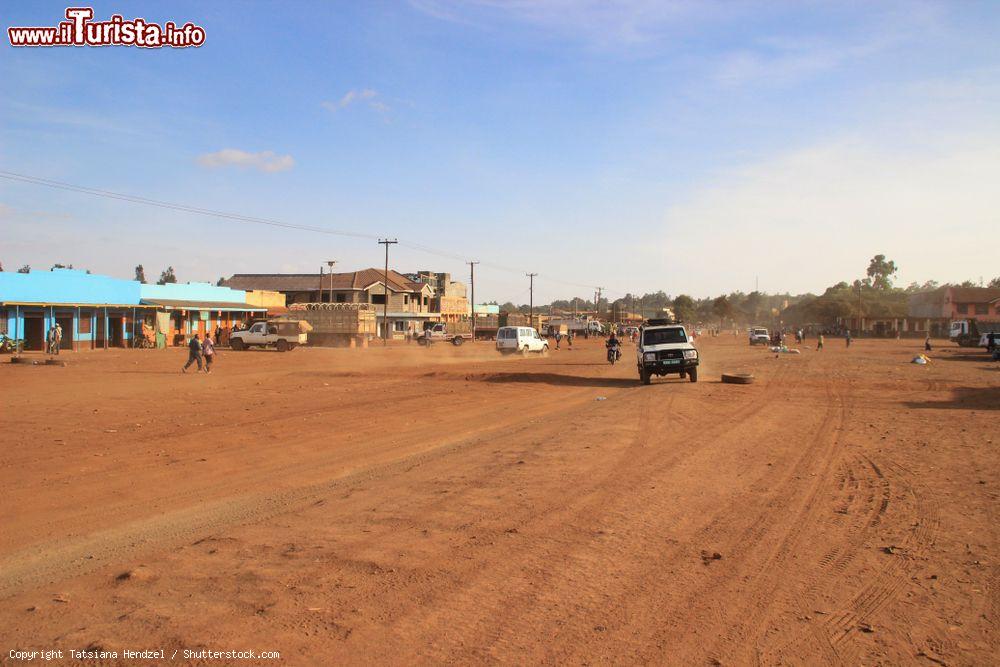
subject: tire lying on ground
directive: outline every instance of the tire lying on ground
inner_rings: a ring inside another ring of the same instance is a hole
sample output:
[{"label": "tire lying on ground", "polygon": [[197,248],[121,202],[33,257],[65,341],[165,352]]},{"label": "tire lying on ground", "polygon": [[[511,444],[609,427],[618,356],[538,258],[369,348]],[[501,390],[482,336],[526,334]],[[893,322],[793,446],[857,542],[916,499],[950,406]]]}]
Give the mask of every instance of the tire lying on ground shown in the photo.
[{"label": "tire lying on ground", "polygon": [[739,384],[750,384],[754,382],[754,377],[752,374],[742,373],[724,373],[722,376],[722,383]]}]

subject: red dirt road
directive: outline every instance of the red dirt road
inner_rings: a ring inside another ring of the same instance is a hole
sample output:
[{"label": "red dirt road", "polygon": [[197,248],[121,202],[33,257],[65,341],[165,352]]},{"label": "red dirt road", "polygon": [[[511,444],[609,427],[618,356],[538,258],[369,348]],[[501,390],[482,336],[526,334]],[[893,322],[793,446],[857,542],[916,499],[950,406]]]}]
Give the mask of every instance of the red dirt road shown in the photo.
[{"label": "red dirt road", "polygon": [[[998,542],[1000,367],[981,354],[942,344],[927,367],[906,363],[920,349],[911,341],[828,341],[826,351],[776,356],[726,336],[698,342],[704,359],[699,383],[661,379],[640,387],[627,346],[623,363],[609,368],[597,340],[541,358],[497,358],[488,346],[223,353],[213,375],[182,375],[183,350],[66,354],[67,368],[0,364],[2,447],[0,451],[0,662],[10,662],[9,649],[161,649],[181,663],[184,649],[279,651],[281,658],[263,664],[425,663],[890,664],[994,664],[1000,648]],[[725,369],[756,373],[753,386],[723,385],[717,380]]]}]

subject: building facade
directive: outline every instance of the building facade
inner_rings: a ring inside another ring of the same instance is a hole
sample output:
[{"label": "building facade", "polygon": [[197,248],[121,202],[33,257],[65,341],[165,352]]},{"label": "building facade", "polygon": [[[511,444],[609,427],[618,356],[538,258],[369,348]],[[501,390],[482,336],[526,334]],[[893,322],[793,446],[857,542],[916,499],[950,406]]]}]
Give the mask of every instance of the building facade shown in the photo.
[{"label": "building facade", "polygon": [[384,270],[371,268],[358,271],[345,273],[305,274],[236,274],[222,283],[226,286],[241,290],[269,290],[285,293],[288,305],[307,303],[363,303],[375,305],[378,336],[382,336],[387,325],[391,337],[400,338],[421,331],[427,322],[439,321],[442,313],[434,308],[434,289],[427,283],[414,280],[393,270],[389,270],[387,276]]},{"label": "building facade", "polygon": [[245,303],[245,293],[206,284],[144,285],[136,282],[69,269],[54,269],[50,271],[33,271],[25,274],[0,272],[0,333],[22,341],[25,350],[45,350],[48,330],[58,324],[62,332],[62,350],[81,350],[131,346],[140,337],[156,336],[152,343],[162,346],[185,344],[193,333],[205,333],[219,327],[229,328],[235,323],[266,314],[266,310]]}]

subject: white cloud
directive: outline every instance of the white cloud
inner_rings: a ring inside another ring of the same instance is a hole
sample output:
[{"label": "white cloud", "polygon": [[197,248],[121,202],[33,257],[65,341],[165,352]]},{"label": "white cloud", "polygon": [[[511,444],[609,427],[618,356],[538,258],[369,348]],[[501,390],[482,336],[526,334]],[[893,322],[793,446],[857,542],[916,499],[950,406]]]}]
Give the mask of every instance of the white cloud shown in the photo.
[{"label": "white cloud", "polygon": [[372,109],[378,112],[383,113],[389,110],[389,106],[381,100],[378,92],[372,89],[365,88],[359,90],[353,89],[344,94],[338,101],[325,101],[321,103],[322,107],[332,112],[336,112],[346,108],[356,103],[365,103]]},{"label": "white cloud", "polygon": [[289,155],[278,155],[272,151],[265,151],[253,153],[231,148],[227,148],[216,152],[201,155],[196,159],[200,165],[210,168],[217,168],[233,166],[240,168],[251,168],[268,173],[272,173],[289,170],[294,166],[294,159]]}]

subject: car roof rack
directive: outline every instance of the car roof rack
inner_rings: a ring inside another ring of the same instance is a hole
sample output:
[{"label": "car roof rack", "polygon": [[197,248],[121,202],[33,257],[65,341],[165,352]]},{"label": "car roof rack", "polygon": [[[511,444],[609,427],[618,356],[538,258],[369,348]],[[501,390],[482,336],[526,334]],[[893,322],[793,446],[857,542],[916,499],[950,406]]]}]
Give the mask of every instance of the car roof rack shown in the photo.
[{"label": "car roof rack", "polygon": [[676,325],[681,323],[678,319],[662,318],[652,318],[646,320],[645,323],[648,326]]}]

